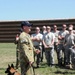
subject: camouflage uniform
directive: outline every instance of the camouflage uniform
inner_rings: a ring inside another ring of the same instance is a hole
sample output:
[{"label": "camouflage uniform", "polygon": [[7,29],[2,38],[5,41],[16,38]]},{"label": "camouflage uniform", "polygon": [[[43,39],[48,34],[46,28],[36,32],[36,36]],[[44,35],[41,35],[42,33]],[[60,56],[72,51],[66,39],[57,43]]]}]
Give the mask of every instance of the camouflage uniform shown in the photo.
[{"label": "camouflage uniform", "polygon": [[73,45],[74,47],[75,41],[75,35],[73,34],[67,34],[65,37],[65,45],[66,43],[65,48],[65,52],[64,50],[65,56],[65,64],[69,64],[68,65],[71,63],[70,58],[70,54],[71,56],[70,51],[70,49]]},{"label": "camouflage uniform", "polygon": [[19,45],[17,43],[16,54],[16,68],[18,69],[20,61],[20,56],[19,47],[18,49]]},{"label": "camouflage uniform", "polygon": [[75,48],[71,48],[70,51],[71,49],[71,56],[72,68],[75,69]]},{"label": "camouflage uniform", "polygon": [[19,39],[19,43],[20,57],[20,61],[21,71],[21,75],[34,75],[32,66],[28,63],[30,62],[34,62],[34,49],[31,39],[30,40],[30,35],[24,32],[23,31],[20,35]]},{"label": "camouflage uniform", "polygon": [[[57,54],[58,59],[58,63],[61,67],[62,63],[62,61],[64,50],[65,52],[64,46],[63,42],[64,44],[64,38],[68,33],[68,31],[67,30],[63,31],[63,30],[59,32],[59,36],[64,37],[61,39],[59,39],[58,49]],[[64,65],[65,63],[65,55],[64,57]]]}]

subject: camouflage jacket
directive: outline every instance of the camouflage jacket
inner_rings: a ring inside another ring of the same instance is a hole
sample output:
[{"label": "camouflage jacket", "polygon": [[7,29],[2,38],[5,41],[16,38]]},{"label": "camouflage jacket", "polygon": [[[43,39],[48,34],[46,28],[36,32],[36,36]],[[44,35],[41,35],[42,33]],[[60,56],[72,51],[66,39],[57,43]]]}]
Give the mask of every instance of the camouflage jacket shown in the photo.
[{"label": "camouflage jacket", "polygon": [[23,31],[20,35],[19,40],[19,44],[20,56],[20,61],[23,62],[27,63],[28,62],[34,62],[34,49],[33,44],[30,38],[30,35],[24,32]]}]

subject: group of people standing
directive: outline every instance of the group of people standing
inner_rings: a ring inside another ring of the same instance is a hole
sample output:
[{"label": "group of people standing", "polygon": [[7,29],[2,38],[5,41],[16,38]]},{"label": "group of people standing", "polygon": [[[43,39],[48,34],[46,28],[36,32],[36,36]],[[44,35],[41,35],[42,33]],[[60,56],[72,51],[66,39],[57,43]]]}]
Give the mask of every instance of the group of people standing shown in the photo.
[{"label": "group of people standing", "polygon": [[[74,52],[75,46],[75,31],[73,30],[73,26],[71,23],[68,28],[66,24],[64,24],[63,23],[62,28],[59,32],[57,25],[53,25],[53,28],[52,28],[49,26],[43,26],[42,28],[42,32],[41,32],[39,27],[36,27],[35,32],[37,33],[32,34],[31,37],[32,40],[34,45],[35,49],[37,47],[40,49],[41,53],[40,52],[41,56],[41,60],[43,60],[43,53],[45,50],[45,55],[47,62],[48,66],[52,66],[50,67],[54,66],[55,63],[54,58],[55,54],[53,53],[56,51],[58,63],[58,66],[63,66],[64,64],[65,67],[69,66],[69,68],[72,63],[72,65],[75,63],[73,63],[75,59],[73,58],[75,58],[74,55],[75,50]],[[37,61],[40,61],[40,56],[39,56]],[[36,38],[39,40],[33,40],[34,39]],[[38,63],[39,65],[39,62]]]},{"label": "group of people standing", "polygon": [[35,29],[35,33],[30,35],[28,34],[30,31],[32,24],[29,24],[31,23],[25,21],[25,23],[24,21],[21,25],[22,30],[23,30],[20,35],[19,40],[18,47],[20,48],[18,48],[20,51],[19,50],[20,54],[20,65],[22,70],[20,71],[22,71],[21,74],[24,75],[34,75],[32,74],[27,74],[25,73],[30,73],[28,72],[32,70],[28,70],[26,65],[31,65],[28,67],[32,68],[31,67],[34,61],[35,63],[36,61],[36,67],[39,67],[40,62],[44,61],[43,60],[43,54],[45,51],[45,56],[47,61],[47,65],[51,67],[54,66],[55,62],[54,59],[54,55],[55,57],[54,52],[56,51],[58,63],[59,67],[60,66],[64,65],[66,67],[68,65],[70,66],[71,63],[74,68],[75,64],[74,61],[75,63],[75,31],[73,29],[73,25],[69,25],[68,29],[66,24],[64,24],[63,23],[62,28],[59,32],[57,25],[53,25],[53,28],[52,28],[49,26],[43,26],[41,31],[40,28],[41,27],[36,27]]}]

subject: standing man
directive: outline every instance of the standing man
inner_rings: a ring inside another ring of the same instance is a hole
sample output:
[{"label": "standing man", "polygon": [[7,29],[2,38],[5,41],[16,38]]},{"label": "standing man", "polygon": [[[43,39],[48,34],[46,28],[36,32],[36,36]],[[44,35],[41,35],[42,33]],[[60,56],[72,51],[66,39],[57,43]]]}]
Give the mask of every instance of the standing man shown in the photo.
[{"label": "standing man", "polygon": [[53,33],[51,31],[51,27],[49,26],[47,26],[47,32],[43,38],[43,42],[45,49],[45,53],[48,66],[52,67],[54,64],[54,41],[55,37]]},{"label": "standing man", "polygon": [[[65,49],[64,49],[64,39],[65,37],[68,34],[68,31],[66,30],[67,27],[66,24],[64,24],[62,25],[62,30],[59,33],[58,39],[59,39],[59,44],[58,44],[58,64],[59,64],[59,66],[62,66],[62,58],[63,58],[63,54]],[[64,56],[64,64],[65,64],[65,56]],[[65,55],[65,54],[64,54]]]},{"label": "standing man", "polygon": [[58,41],[58,37],[59,31],[57,30],[57,26],[55,24],[53,27],[53,31],[52,31],[55,36],[54,44],[54,48],[56,51],[57,52]]},{"label": "standing man", "polygon": [[58,39],[59,31],[57,29],[57,25],[54,25],[53,27],[53,31],[52,31],[55,36],[54,44],[54,48],[57,54],[57,61],[59,57],[58,52]]},{"label": "standing man", "polygon": [[38,69],[40,62],[42,58],[42,38],[43,36],[40,32],[40,28],[38,27],[35,28],[35,33],[31,35],[31,38],[33,42],[34,47],[40,50],[41,51],[37,56],[36,63]]},{"label": "standing man", "polygon": [[[46,26],[43,26],[42,28],[42,32],[40,33],[44,36],[47,32],[46,29]],[[43,62],[45,49],[43,43],[42,45],[42,57],[41,62]]]},{"label": "standing man", "polygon": [[31,30],[32,23],[31,25],[29,22],[25,21],[21,23],[21,27],[23,30],[23,31],[20,35],[19,39],[19,43],[20,57],[20,61],[21,71],[21,75],[34,75],[33,69],[32,65],[34,61],[34,52],[38,54],[40,51],[39,50],[35,50],[33,46],[33,44],[30,38],[30,35],[28,34]]},{"label": "standing man", "polygon": [[70,48],[71,49],[74,45],[75,47],[75,33],[74,35],[72,27],[69,27],[69,35],[68,33],[65,37],[65,43],[64,41],[65,47],[65,52],[64,50],[65,58],[65,64],[66,68],[68,66],[70,66],[71,62],[71,56],[70,58],[71,54]]}]

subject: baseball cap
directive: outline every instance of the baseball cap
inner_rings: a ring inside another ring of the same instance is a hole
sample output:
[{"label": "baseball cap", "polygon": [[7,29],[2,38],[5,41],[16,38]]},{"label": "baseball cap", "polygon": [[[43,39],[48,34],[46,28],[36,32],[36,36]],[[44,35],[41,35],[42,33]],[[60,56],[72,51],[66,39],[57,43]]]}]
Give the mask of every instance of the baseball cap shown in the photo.
[{"label": "baseball cap", "polygon": [[26,26],[30,27],[30,26],[34,25],[28,22],[29,21],[24,21],[21,23],[21,27]]}]

